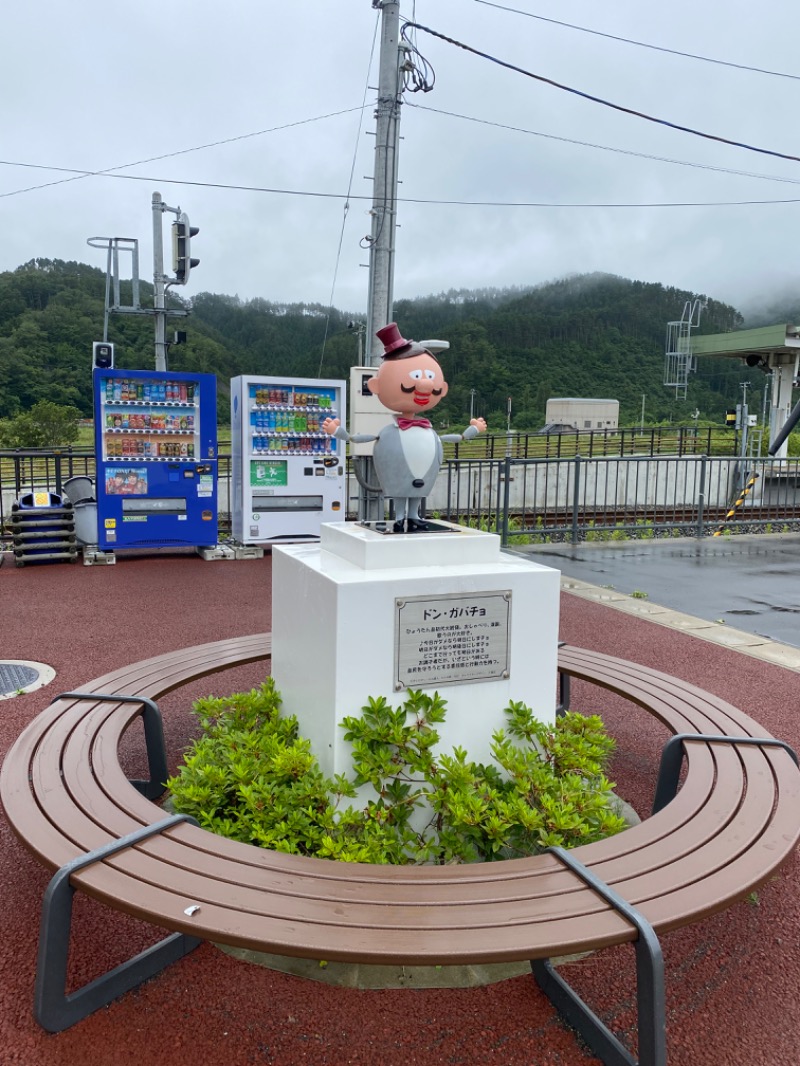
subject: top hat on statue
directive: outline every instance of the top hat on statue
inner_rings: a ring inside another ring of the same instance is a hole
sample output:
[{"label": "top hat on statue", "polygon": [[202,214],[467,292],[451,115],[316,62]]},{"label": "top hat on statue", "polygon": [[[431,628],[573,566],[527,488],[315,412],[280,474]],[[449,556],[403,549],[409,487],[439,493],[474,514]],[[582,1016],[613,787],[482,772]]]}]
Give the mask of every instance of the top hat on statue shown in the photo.
[{"label": "top hat on statue", "polygon": [[425,347],[416,341],[404,339],[401,335],[397,324],[393,322],[377,331],[376,335],[384,346],[383,359],[390,359],[404,358],[421,354],[428,351]]},{"label": "top hat on statue", "polygon": [[392,322],[376,332],[376,335],[384,346],[384,357],[385,357],[408,346],[413,343],[403,338],[396,323]]}]

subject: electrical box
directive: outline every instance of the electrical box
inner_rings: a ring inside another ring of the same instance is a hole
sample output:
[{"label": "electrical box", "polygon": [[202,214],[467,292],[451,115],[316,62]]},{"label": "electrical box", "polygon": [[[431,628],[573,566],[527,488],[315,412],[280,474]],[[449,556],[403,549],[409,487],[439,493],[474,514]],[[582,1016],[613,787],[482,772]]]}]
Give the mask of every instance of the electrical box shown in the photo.
[{"label": "electrical box", "polygon": [[[378,371],[378,366],[356,366],[350,368],[350,423],[348,428],[350,435],[363,434],[377,435],[392,419],[392,415],[376,396],[369,391],[367,383]],[[351,456],[372,456],[374,442],[359,444],[350,443],[349,447]]]}]

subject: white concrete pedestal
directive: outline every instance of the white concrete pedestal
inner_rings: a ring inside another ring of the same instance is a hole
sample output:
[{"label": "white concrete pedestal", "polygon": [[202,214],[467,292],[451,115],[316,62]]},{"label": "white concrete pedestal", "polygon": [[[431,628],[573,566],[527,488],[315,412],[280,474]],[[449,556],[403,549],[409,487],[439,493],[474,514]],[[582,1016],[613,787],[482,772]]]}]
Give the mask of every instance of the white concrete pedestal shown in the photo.
[{"label": "white concrete pedestal", "polygon": [[283,698],[284,711],[297,716],[301,735],[308,738],[325,774],[351,772],[350,752],[339,723],[344,716],[357,715],[369,697],[385,696],[394,707],[403,703],[406,687],[438,692],[447,702],[447,719],[439,728],[441,751],[463,746],[472,760],[490,762],[491,733],[506,726],[504,711],[510,700],[526,702],[538,718],[552,722],[555,716],[560,572],[500,551],[499,536],[454,525],[451,532],[386,536],[352,523],[323,524],[320,544],[273,547],[272,675]]}]

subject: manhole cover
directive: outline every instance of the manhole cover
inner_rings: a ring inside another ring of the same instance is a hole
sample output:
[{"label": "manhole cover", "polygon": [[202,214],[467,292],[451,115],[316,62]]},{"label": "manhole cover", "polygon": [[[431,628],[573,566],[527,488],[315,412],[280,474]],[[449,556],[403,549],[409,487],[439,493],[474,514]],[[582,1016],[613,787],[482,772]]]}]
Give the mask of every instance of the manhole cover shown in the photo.
[{"label": "manhole cover", "polygon": [[55,671],[50,667],[44,664],[31,661],[17,660],[5,660],[0,662],[0,700],[4,699],[37,689],[51,682],[55,676]]}]

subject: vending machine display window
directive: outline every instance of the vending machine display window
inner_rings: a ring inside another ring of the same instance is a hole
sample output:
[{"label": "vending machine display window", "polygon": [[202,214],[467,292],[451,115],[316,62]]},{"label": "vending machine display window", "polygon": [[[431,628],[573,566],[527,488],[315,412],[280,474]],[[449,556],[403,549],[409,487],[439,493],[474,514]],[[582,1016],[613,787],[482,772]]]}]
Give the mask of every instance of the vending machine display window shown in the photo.
[{"label": "vending machine display window", "polygon": [[216,380],[214,375],[95,368],[93,372],[97,466],[98,546],[104,550],[129,547],[208,547],[216,545],[218,534],[216,497],[217,471]]},{"label": "vending machine display window", "polygon": [[324,379],[294,379],[242,376],[231,380],[232,476],[232,522],[234,539],[243,544],[259,544],[319,539],[321,522],[344,520],[345,468],[344,444],[322,431],[325,418],[336,418],[345,423],[345,381]]}]

